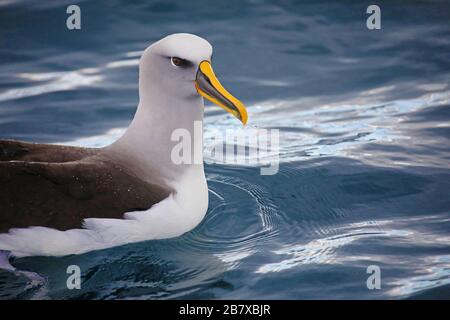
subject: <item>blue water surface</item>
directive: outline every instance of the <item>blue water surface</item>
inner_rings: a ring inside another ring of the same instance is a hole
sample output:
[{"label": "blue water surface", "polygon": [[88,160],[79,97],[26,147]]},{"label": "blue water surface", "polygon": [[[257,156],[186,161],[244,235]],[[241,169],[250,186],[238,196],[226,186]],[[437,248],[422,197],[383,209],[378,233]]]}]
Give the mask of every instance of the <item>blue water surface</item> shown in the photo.
[{"label": "blue water surface", "polygon": [[[131,121],[138,101],[137,78],[139,54],[151,43],[173,32],[191,32],[208,39],[214,46],[214,68],[223,84],[248,105],[251,128],[280,130],[280,167],[277,175],[261,176],[259,167],[216,163],[206,164],[206,171],[210,192],[209,210],[205,219],[196,229],[178,238],[140,243],[67,257],[28,257],[13,261],[20,269],[37,271],[48,278],[47,286],[38,290],[24,290],[27,280],[0,270],[0,298],[101,299],[162,299],[175,298],[204,299],[367,299],[450,298],[450,3],[446,1],[377,1],[382,13],[382,29],[373,31],[366,29],[368,1],[172,1],[37,1],[11,0],[0,2],[0,137],[31,141],[92,146],[105,145],[119,136]],[[219,109],[207,107],[205,130],[239,128],[239,123]],[[66,28],[66,7],[76,2],[82,10],[82,30],[70,31]],[[82,269],[82,286],[80,290],[68,290],[66,268],[74,263]],[[367,266],[381,267],[381,290],[369,290],[366,284]]]}]

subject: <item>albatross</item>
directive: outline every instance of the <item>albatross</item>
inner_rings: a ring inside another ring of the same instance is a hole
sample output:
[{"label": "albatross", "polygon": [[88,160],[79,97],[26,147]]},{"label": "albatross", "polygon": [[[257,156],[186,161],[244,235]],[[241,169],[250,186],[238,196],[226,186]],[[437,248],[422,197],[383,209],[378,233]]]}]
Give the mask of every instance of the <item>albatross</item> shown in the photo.
[{"label": "albatross", "polygon": [[[5,261],[5,255],[18,257],[31,256],[61,256],[71,254],[78,254],[134,242],[180,236],[196,227],[205,216],[208,206],[208,190],[202,161],[178,164],[172,161],[172,150],[178,142],[171,139],[172,133],[178,129],[190,131],[194,146],[203,148],[202,135],[194,135],[195,121],[203,122],[205,98],[229,112],[245,125],[247,121],[247,113],[244,105],[224,88],[216,77],[211,65],[212,47],[206,40],[195,35],[183,33],[170,35],[150,45],[143,53],[139,62],[139,103],[133,120],[123,135],[117,141],[103,148],[84,148],[80,147],[30,143],[10,140],[0,140],[0,250],[3,254],[0,261]],[[12,269],[10,265],[3,263],[4,269]]]}]

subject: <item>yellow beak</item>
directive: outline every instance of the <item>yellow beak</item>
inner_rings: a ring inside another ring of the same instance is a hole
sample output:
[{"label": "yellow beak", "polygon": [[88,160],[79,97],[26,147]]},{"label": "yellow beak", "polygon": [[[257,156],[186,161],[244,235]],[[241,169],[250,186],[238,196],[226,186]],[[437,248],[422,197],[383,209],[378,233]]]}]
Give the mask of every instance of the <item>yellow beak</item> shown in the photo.
[{"label": "yellow beak", "polygon": [[246,109],[243,103],[230,94],[221,84],[215,75],[210,63],[211,62],[205,60],[200,63],[197,73],[195,82],[195,86],[199,94],[204,97],[204,98],[221,107],[239,119],[244,125],[247,123],[248,117]]}]

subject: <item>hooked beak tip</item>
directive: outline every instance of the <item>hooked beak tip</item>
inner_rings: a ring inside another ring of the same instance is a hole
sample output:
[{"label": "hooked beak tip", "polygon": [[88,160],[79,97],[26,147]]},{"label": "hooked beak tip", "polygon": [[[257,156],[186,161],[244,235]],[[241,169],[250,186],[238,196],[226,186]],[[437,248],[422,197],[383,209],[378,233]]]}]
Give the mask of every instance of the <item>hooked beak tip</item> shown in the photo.
[{"label": "hooked beak tip", "polygon": [[241,121],[245,127],[246,123],[247,125],[248,117],[247,111],[243,103],[228,92],[221,84],[215,75],[210,62],[205,60],[205,61],[200,62],[195,81],[195,86],[197,91],[201,96],[222,108],[233,115]]}]

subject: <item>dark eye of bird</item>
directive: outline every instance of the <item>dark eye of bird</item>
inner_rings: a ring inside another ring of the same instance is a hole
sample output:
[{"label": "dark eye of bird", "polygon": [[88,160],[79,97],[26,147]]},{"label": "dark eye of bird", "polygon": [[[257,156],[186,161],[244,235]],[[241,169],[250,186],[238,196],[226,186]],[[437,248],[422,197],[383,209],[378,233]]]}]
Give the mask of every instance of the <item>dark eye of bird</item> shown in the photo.
[{"label": "dark eye of bird", "polygon": [[190,63],[186,60],[178,57],[173,57],[172,56],[171,61],[174,66],[181,67],[187,66]]}]

